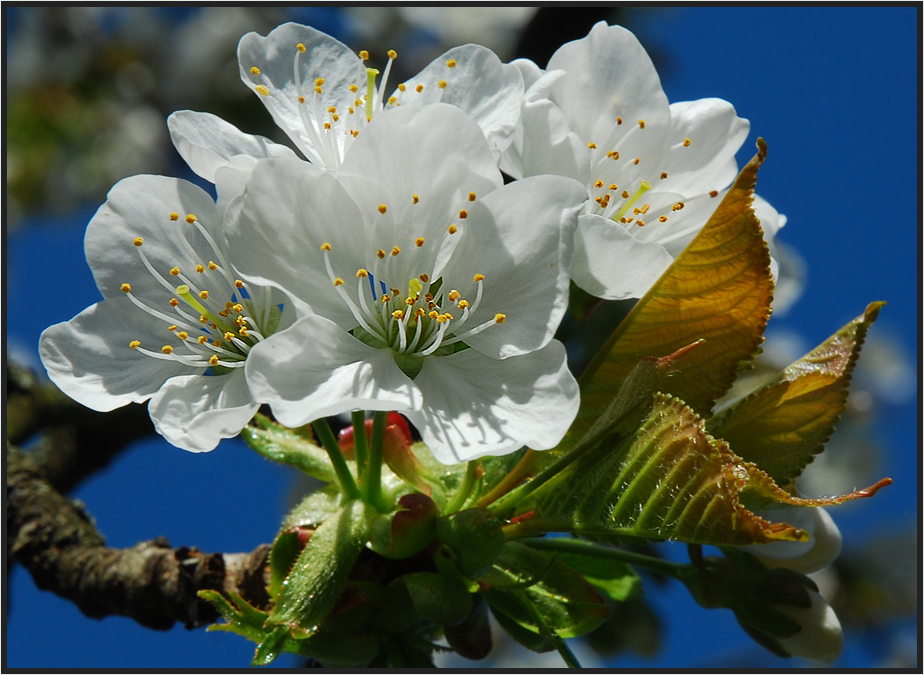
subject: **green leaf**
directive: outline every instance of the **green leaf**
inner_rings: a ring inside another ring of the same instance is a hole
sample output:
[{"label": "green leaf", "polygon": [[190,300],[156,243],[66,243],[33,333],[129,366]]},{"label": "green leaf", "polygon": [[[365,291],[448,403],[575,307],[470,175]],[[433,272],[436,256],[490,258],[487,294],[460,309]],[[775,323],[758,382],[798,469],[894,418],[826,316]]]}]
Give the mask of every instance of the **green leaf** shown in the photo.
[{"label": "green leaf", "polygon": [[574,553],[558,553],[558,560],[579,573],[590,583],[607,594],[610,599],[619,602],[625,601],[636,594],[641,592],[642,586],[641,578],[630,565],[618,561],[608,560],[604,558]]},{"label": "green leaf", "polygon": [[451,550],[459,569],[464,576],[473,579],[479,577],[489,570],[504,548],[506,540],[502,528],[503,523],[484,509],[474,508],[441,517],[437,522],[436,537]]},{"label": "green leaf", "polygon": [[268,625],[286,624],[296,636],[309,637],[319,630],[322,622],[334,606],[341,591],[346,583],[353,566],[365,544],[375,510],[363,502],[356,500],[347,503],[337,515],[326,520],[319,526],[299,556],[276,600],[276,604],[267,621]]},{"label": "green leaf", "polygon": [[258,643],[262,642],[265,637],[264,625],[268,614],[255,608],[237,594],[229,591],[228,595],[234,603],[233,606],[220,592],[213,590],[202,590],[197,594],[200,598],[209,602],[227,622],[223,624],[213,624],[208,627],[208,631],[226,631],[238,634]]},{"label": "green leaf", "polygon": [[392,582],[392,586],[402,586],[407,593],[416,612],[424,619],[440,626],[451,626],[463,622],[472,610],[472,596],[461,581],[444,575],[428,572],[417,572],[404,575]]},{"label": "green leaf", "polygon": [[757,465],[782,486],[797,477],[816,455],[822,451],[846,405],[849,383],[866,334],[884,303],[879,302],[868,305],[864,314],[849,323],[812,351],[785,369],[777,378],[729,408],[709,424],[711,433],[724,439],[738,456]]},{"label": "green leaf", "polygon": [[593,630],[609,615],[609,609],[603,597],[579,574],[552,555],[515,542],[508,542],[492,569],[479,580],[485,588],[483,595],[494,610],[502,613],[530,632],[548,635],[545,627],[551,627],[562,638],[575,637]]},{"label": "green leaf", "polygon": [[488,656],[492,647],[492,638],[490,624],[488,620],[487,611],[488,606],[481,594],[471,595],[473,604],[471,612],[461,623],[444,627],[444,635],[451,648],[462,657],[471,660],[479,660]]},{"label": "green leaf", "polygon": [[336,480],[336,475],[326,452],[310,439],[308,432],[299,433],[276,423],[262,415],[258,414],[255,419],[261,428],[250,426],[244,428],[241,433],[242,439],[253,449],[268,459],[293,466],[303,472],[325,482],[332,482]]},{"label": "green leaf", "polygon": [[380,514],[374,518],[369,539],[369,547],[378,554],[391,559],[404,559],[416,554],[430,544],[436,533],[436,522],[440,512],[435,504],[426,494],[412,493],[402,497],[398,503],[400,510],[387,514]]},{"label": "green leaf", "polygon": [[581,377],[581,406],[574,424],[557,451],[568,451],[606,409],[633,368],[642,358],[665,356],[702,339],[704,343],[686,357],[663,391],[682,398],[698,414],[708,415],[717,399],[729,389],[741,364],[757,353],[770,312],[773,283],[769,270],[770,257],[758,221],[751,207],[758,169],[766,156],[766,145],[759,139],[759,152],[744,168],[729,191],[701,231],[621,323]]},{"label": "green leaf", "polygon": [[774,500],[782,501],[781,490],[756,467],[737,458],[722,440],[713,438],[705,431],[702,419],[676,398],[658,393],[654,398],[651,414],[632,436],[614,439],[615,446],[605,442],[587,452],[534,494],[537,501],[534,517],[523,524],[551,530],[557,529],[604,539],[635,538],[668,539],[701,544],[746,544],[778,540],[803,540],[807,534],[786,524],[772,524],[758,517],[744,507],[739,496],[753,478],[759,483],[761,495],[772,495]]}]

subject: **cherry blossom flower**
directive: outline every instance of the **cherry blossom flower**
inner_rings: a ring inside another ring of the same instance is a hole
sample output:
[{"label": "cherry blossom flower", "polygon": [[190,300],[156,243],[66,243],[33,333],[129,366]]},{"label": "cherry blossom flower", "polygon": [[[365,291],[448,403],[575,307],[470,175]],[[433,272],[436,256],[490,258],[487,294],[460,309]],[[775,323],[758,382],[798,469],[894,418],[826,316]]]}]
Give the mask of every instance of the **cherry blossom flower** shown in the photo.
[{"label": "cherry blossom flower", "polygon": [[543,174],[570,176],[587,186],[589,198],[576,235],[572,274],[576,283],[590,293],[610,300],[642,296],[707,220],[738,171],[734,155],[748,134],[749,122],[738,117],[731,103],[713,98],[669,104],[651,60],[632,33],[621,27],[597,23],[585,38],[565,44],[554,53],[545,72],[528,59],[513,62],[521,69],[527,88],[520,127],[515,140],[502,157],[501,168],[515,178]]},{"label": "cherry blossom flower", "polygon": [[295,145],[312,163],[329,168],[338,168],[358,135],[378,113],[401,107],[415,107],[441,102],[456,106],[466,112],[479,124],[497,160],[510,143],[519,118],[523,96],[523,82],[517,66],[502,63],[490,49],[471,44],[453,48],[435,60],[415,77],[399,84],[386,98],[392,66],[398,54],[389,50],[380,83],[375,83],[380,71],[365,66],[370,57],[366,51],[355,53],[339,41],[308,26],[288,22],[276,28],[265,37],[250,32],[240,40],[238,54],[242,80],[254,91]]},{"label": "cherry blossom flower", "polygon": [[245,384],[244,363],[277,328],[291,322],[291,312],[281,312],[282,299],[278,291],[241,281],[231,263],[222,228],[222,213],[207,193],[188,182],[160,176],[143,175],[120,180],[88,225],[85,241],[85,254],[104,299],[68,321],[47,328],[40,338],[40,355],[51,379],[66,394],[87,407],[103,412],[150,399],[149,412],[158,432],[176,446],[195,452],[212,450],[221,439],[237,435],[259,407]]},{"label": "cherry blossom flower", "polygon": [[557,445],[579,408],[577,383],[566,367],[564,347],[552,338],[566,308],[573,230],[586,192],[574,181],[551,175],[505,185],[478,124],[452,105],[432,105],[395,111],[377,118],[357,140],[337,173],[298,160],[272,159],[258,162],[242,196],[229,206],[229,240],[234,249],[249,251],[239,270],[253,284],[275,286],[291,297],[301,318],[289,329],[270,338],[248,360],[245,370],[254,395],[270,403],[278,421],[296,427],[321,417],[351,410],[396,410],[408,416],[438,459],[449,464],[488,454],[506,454],[524,445],[543,450]]}]

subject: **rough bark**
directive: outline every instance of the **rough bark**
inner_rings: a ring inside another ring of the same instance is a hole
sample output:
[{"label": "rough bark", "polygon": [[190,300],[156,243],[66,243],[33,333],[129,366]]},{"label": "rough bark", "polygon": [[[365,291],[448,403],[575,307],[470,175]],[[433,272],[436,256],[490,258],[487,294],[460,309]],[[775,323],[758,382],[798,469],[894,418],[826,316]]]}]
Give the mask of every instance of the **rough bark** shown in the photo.
[{"label": "rough bark", "polygon": [[264,578],[269,547],[264,545],[249,553],[225,554],[217,553],[207,554],[190,547],[172,548],[164,538],[141,542],[128,549],[108,548],[89,515],[81,504],[62,495],[50,485],[34,462],[16,446],[7,446],[7,517],[8,555],[29,570],[37,586],[74,602],[85,615],[96,618],[111,615],[127,616],[150,628],[169,629],[177,620],[190,628],[214,622],[217,616],[211,606],[199,599],[196,593],[203,588],[237,592],[258,607],[267,603]]}]

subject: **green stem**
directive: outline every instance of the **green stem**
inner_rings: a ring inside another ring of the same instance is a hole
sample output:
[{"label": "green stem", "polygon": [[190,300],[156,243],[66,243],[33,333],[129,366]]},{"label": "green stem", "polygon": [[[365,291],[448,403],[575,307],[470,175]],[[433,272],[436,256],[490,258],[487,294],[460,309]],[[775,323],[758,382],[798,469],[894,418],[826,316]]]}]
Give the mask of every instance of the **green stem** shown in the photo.
[{"label": "green stem", "polygon": [[359,497],[359,490],[333,433],[326,419],[321,418],[312,423],[323,446],[327,452],[339,481],[341,488],[346,500],[351,500]]},{"label": "green stem", "polygon": [[640,567],[678,579],[682,579],[689,565],[669,561],[654,557],[617,548],[602,546],[576,539],[558,538],[539,538],[519,541],[536,549],[580,554],[616,560]]},{"label": "green stem", "polygon": [[480,464],[479,460],[472,460],[467,463],[467,470],[462,482],[450,501],[447,506],[445,512],[447,514],[454,513],[460,509],[471,493],[477,479],[478,469]]},{"label": "green stem", "polygon": [[368,443],[365,421],[365,412],[361,410],[351,412],[354,435],[354,450],[357,467],[358,480],[362,484],[367,461]]},{"label": "green stem", "polygon": [[577,659],[564,640],[545,619],[541,612],[535,606],[524,593],[518,593],[521,600],[533,615],[535,621],[542,631],[549,639],[553,646],[562,658],[568,668],[582,669],[582,667]]},{"label": "green stem", "polygon": [[378,411],[374,414],[367,472],[365,476],[365,482],[366,502],[378,507],[382,501],[381,492],[381,474],[384,446],[384,438],[388,411]]}]

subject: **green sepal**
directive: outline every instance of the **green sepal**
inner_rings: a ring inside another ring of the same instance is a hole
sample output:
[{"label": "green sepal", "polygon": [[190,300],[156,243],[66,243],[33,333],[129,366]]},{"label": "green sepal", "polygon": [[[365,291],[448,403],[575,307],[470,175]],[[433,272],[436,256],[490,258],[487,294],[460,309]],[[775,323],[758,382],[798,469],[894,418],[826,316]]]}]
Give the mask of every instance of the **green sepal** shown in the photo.
[{"label": "green sepal", "polygon": [[339,513],[327,519],[318,527],[292,567],[284,586],[276,598],[276,604],[267,621],[268,625],[288,625],[296,637],[309,637],[318,632],[324,619],[332,609],[349,576],[355,562],[366,543],[372,520],[376,512],[374,508],[359,500],[355,500],[345,504]]},{"label": "green sepal", "polygon": [[475,579],[489,571],[503,549],[506,541],[502,528],[503,523],[484,509],[474,508],[443,516],[438,520],[436,530],[437,538],[451,550],[461,573],[468,578]]},{"label": "green sepal", "polygon": [[481,594],[472,594],[472,608],[467,617],[461,623],[444,627],[444,635],[451,648],[462,657],[471,660],[479,660],[487,657],[492,648],[492,635],[487,613],[488,605]]},{"label": "green sepal", "polygon": [[642,580],[636,571],[628,564],[595,556],[566,552],[558,552],[557,559],[562,563],[579,573],[592,585],[605,593],[612,601],[623,602],[641,593],[642,589]]},{"label": "green sepal", "polygon": [[436,533],[436,521],[440,511],[433,500],[420,492],[402,496],[398,501],[399,511],[377,515],[373,521],[369,538],[369,547],[378,554],[391,559],[403,559],[419,553],[431,543]]},{"label": "green sepal", "polygon": [[289,629],[285,626],[275,626],[264,638],[257,646],[251,666],[257,666],[268,665],[274,661],[281,652],[285,651],[285,643],[289,635]]},{"label": "green sepal", "polygon": [[313,441],[307,428],[296,431],[283,426],[258,413],[255,417],[255,422],[260,426],[246,426],[241,433],[241,438],[254,450],[268,459],[295,467],[304,473],[325,482],[332,482],[336,480],[336,475],[326,452]]},{"label": "green sepal", "polygon": [[[519,644],[534,652],[545,653],[554,650],[552,642],[545,636],[526,628],[522,624],[493,603],[490,598],[486,596],[489,607],[497,622],[505,632]],[[518,608],[517,614],[527,613],[528,609],[524,606]],[[526,601],[514,596],[513,601],[521,604]]]}]

